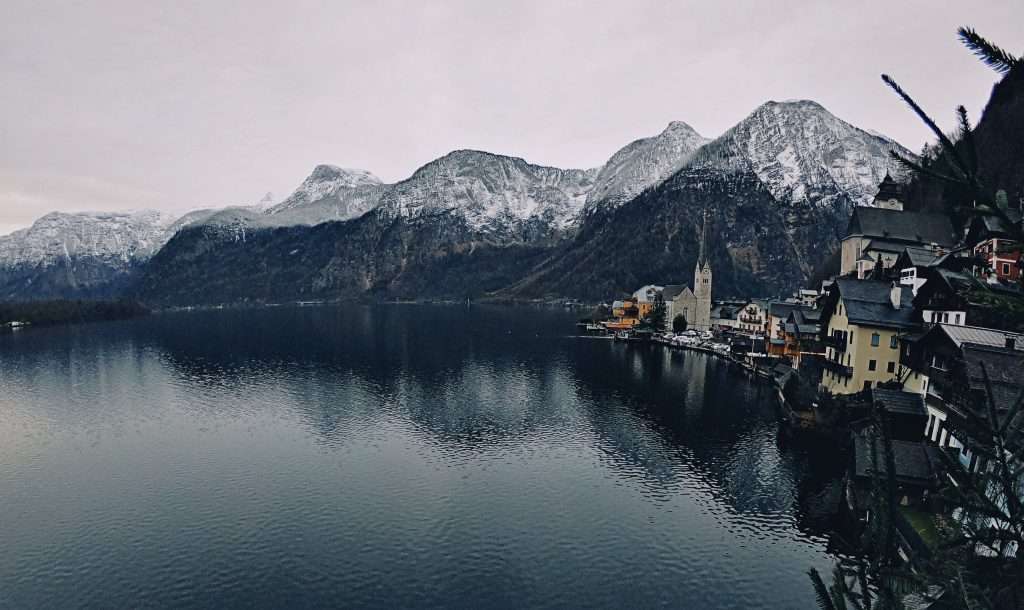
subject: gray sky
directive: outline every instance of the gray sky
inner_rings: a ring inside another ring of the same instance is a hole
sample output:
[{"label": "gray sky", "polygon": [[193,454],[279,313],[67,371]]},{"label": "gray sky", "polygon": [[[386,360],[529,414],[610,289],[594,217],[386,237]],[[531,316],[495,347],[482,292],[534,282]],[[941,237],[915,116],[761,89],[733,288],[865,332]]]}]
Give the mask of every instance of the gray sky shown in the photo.
[{"label": "gray sky", "polygon": [[365,168],[387,181],[402,179],[423,164],[455,148],[474,148],[524,157],[531,162],[566,167],[596,167],[630,140],[660,132],[670,120],[685,120],[705,136],[716,136],[768,99],[810,98],[854,125],[883,132],[916,151],[929,137],[925,129],[877,77],[888,71],[948,128],[954,127],[954,105],[964,102],[976,117],[998,77],[956,42],[955,27],[966,23],[1013,52],[1023,52],[1024,2],[821,2],[691,2],[427,1],[143,2],[138,0],[74,2],[3,0],[0,29],[0,234],[24,226],[48,210],[181,209],[254,202],[268,191],[283,199],[319,163]]}]

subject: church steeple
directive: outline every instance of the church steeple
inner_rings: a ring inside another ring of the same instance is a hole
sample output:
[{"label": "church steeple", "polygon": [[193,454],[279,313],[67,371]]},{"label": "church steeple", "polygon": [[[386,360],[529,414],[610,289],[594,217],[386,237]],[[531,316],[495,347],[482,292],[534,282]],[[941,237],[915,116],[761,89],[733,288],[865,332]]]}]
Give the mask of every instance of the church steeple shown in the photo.
[{"label": "church steeple", "polygon": [[706,206],[703,211],[701,236],[699,246],[699,254],[697,264],[697,269],[702,269],[708,265],[706,248],[707,211]]}]

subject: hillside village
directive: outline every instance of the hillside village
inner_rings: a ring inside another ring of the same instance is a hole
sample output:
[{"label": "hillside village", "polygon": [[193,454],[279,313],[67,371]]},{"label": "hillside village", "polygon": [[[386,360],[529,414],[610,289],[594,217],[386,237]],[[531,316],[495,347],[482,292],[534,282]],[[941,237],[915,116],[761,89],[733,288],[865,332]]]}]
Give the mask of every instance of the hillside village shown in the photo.
[{"label": "hillside village", "polygon": [[653,340],[670,346],[713,352],[776,384],[784,414],[795,427],[843,437],[853,449],[846,503],[852,516],[867,516],[872,448],[865,430],[871,411],[883,412],[891,426],[895,473],[905,517],[900,540],[900,554],[911,563],[929,555],[936,521],[941,521],[944,508],[938,494],[944,465],[955,464],[965,475],[985,468],[992,440],[970,432],[985,403],[987,383],[999,418],[1010,412],[1024,389],[1024,358],[1022,262],[1019,240],[1024,199],[1000,204],[1003,215],[975,214],[962,226],[955,226],[946,214],[905,210],[902,185],[887,174],[872,204],[854,208],[842,241],[839,275],[783,299],[713,300],[713,271],[704,256],[706,233],[702,228],[701,253],[690,284],[645,285],[584,322],[591,333],[609,333],[621,340]]}]

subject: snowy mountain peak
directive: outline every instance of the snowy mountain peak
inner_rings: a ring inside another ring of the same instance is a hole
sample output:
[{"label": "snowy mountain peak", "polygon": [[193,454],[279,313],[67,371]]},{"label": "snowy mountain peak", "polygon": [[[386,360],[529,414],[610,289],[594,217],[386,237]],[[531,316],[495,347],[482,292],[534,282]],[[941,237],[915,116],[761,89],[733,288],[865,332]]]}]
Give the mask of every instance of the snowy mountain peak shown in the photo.
[{"label": "snowy mountain peak", "polygon": [[329,182],[343,184],[351,188],[368,185],[380,184],[383,182],[370,172],[365,170],[358,169],[344,168],[338,166],[326,164],[321,164],[316,166],[310,176],[307,178],[307,182]]},{"label": "snowy mountain peak", "polygon": [[524,223],[543,224],[545,230],[567,228],[577,221],[597,170],[562,169],[531,164],[522,159],[476,150],[461,149],[453,151],[421,167],[408,179],[389,188],[382,198],[381,207],[389,214],[408,216],[454,212],[462,216],[470,227],[488,233],[514,232]]},{"label": "snowy mountain peak", "polygon": [[683,121],[672,121],[662,132],[654,136],[637,140],[617,151],[601,169],[595,181],[595,185],[587,198],[587,209],[591,211],[601,207],[615,207],[632,199],[646,188],[656,185],[677,171],[702,146],[709,141]]},{"label": "snowy mountain peak", "polygon": [[[266,214],[276,215],[284,212],[312,206],[326,200],[333,202],[324,219],[345,219],[361,215],[373,206],[367,206],[367,197],[355,197],[356,202],[348,202],[355,191],[365,192],[379,187],[383,184],[381,180],[366,170],[343,168],[334,165],[322,164],[316,166],[313,171],[290,196],[280,203],[267,209]],[[310,210],[305,210],[304,216],[312,218],[318,217]]]},{"label": "snowy mountain peak", "polygon": [[176,219],[174,215],[153,210],[141,210],[130,212],[85,212],[75,213],[51,212],[37,219],[31,226],[0,237],[0,268],[8,268],[20,265],[49,265],[61,259],[68,260],[87,257],[108,261],[115,264],[126,264],[134,260],[144,260],[157,251],[168,239],[168,229]]},{"label": "snowy mountain peak", "polygon": [[890,139],[864,131],[836,117],[818,103],[810,100],[795,100],[782,102],[769,101],[763,104],[720,137],[703,147],[687,165],[693,167],[708,166],[735,171],[753,171],[777,199],[796,202],[812,201],[825,206],[836,196],[846,196],[855,204],[869,204],[886,172],[897,169],[888,152],[894,148],[904,154],[911,154]]}]

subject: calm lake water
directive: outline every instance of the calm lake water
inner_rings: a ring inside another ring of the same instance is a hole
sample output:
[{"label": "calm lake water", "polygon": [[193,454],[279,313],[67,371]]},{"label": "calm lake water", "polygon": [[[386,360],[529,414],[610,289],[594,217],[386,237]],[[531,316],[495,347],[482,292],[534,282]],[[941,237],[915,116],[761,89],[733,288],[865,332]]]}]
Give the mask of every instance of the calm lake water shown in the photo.
[{"label": "calm lake water", "polygon": [[123,322],[28,330],[0,337],[0,605],[7,607],[544,607],[813,608],[807,568],[830,569],[841,461],[781,436],[769,393],[713,357],[647,346],[572,337],[574,315],[560,311],[520,308],[437,306],[353,306],[176,313]]}]

